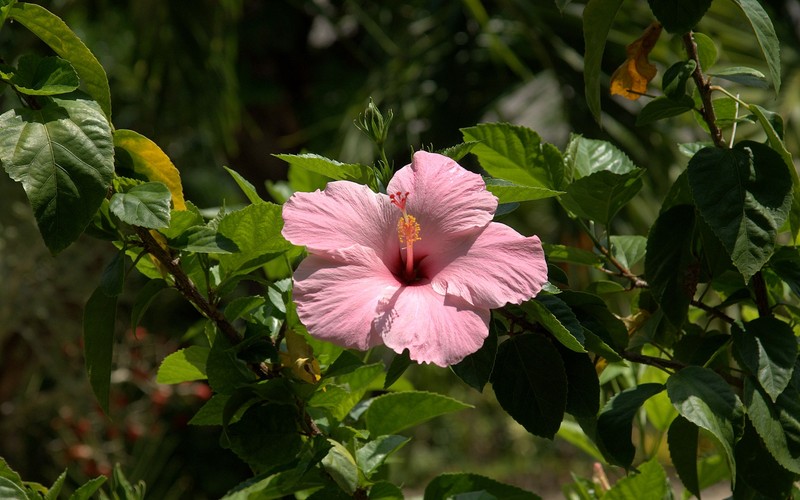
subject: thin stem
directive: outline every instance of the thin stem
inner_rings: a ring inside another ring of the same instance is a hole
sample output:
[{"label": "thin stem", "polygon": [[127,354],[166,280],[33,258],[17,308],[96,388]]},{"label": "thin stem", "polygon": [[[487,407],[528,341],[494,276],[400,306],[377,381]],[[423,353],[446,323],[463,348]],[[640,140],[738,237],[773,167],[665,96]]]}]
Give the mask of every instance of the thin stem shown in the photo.
[{"label": "thin stem", "polygon": [[[240,343],[242,339],[235,327],[231,324],[220,310],[203,296],[185,272],[180,266],[178,259],[173,259],[168,250],[161,246],[147,229],[133,226],[146,251],[150,254],[174,277],[174,287],[205,316],[210,319],[233,345]],[[262,378],[270,378],[274,376],[267,364],[262,362],[256,365],[252,365],[251,369]]]},{"label": "thin stem", "polygon": [[628,268],[619,262],[612,254],[609,249],[604,246],[582,220],[578,219],[578,222],[590,238],[595,246],[607,260],[611,264],[619,270],[619,276],[629,280],[633,288],[648,288],[649,286],[647,282],[631,272]]},{"label": "thin stem", "polygon": [[735,323],[735,320],[721,311],[702,302],[698,300],[692,299],[690,303],[691,305],[700,309],[706,312],[711,316],[718,318],[732,325]]},{"label": "thin stem", "polygon": [[755,297],[755,301],[759,312],[760,317],[772,316],[772,312],[769,303],[765,280],[761,271],[757,271],[753,276],[751,281]]},{"label": "thin stem", "polygon": [[703,106],[700,112],[709,129],[713,141],[716,146],[723,149],[727,147],[721,131],[716,122],[716,118],[711,97],[712,91],[709,79],[704,76],[700,63],[697,46],[691,31],[682,36],[688,57],[696,62],[696,67],[692,75],[694,81],[700,94]]}]

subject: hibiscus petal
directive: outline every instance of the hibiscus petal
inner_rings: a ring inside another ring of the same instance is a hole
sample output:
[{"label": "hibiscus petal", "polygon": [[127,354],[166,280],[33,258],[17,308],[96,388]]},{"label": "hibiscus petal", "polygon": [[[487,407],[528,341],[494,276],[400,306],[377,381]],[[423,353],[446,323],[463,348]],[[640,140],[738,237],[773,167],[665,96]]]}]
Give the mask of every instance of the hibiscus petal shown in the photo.
[{"label": "hibiscus petal", "polygon": [[420,257],[436,252],[454,235],[486,226],[492,219],[498,203],[496,197],[486,190],[485,184],[480,175],[467,171],[450,158],[438,154],[419,151],[413,154],[412,163],[397,171],[387,187],[387,193],[409,193],[406,209],[409,214],[415,217],[420,226],[421,241],[414,245]]},{"label": "hibiscus petal", "polygon": [[294,275],[293,299],[297,305],[298,316],[311,335],[344,347],[365,350],[381,343],[381,337],[372,332],[372,321],[377,315],[376,311],[379,301],[393,294],[401,286],[371,249],[356,245],[338,252],[331,256],[310,255],[302,261]]},{"label": "hibiscus petal", "polygon": [[444,367],[457,363],[465,357],[479,349],[488,335],[490,312],[486,309],[477,308],[456,297],[446,297],[437,293],[428,285],[401,287],[394,295],[382,301],[378,306],[378,312],[382,314],[372,322],[374,331],[381,335],[385,344],[398,353],[402,353],[404,349],[408,349],[412,360],[423,363],[432,363]]},{"label": "hibiscus petal", "polygon": [[308,193],[296,192],[284,205],[282,214],[285,222],[282,233],[284,237],[295,245],[306,246],[311,253],[328,253],[357,244],[371,248],[384,260],[387,255],[395,256],[399,254],[399,244],[396,231],[396,226],[399,212],[390,202],[386,195],[374,193],[366,186],[347,181],[330,182],[325,190]]},{"label": "hibiscus petal", "polygon": [[476,238],[462,239],[460,245],[449,248],[447,253],[431,256],[424,262],[428,267],[422,270],[432,281],[432,288],[439,293],[457,296],[478,307],[497,308],[507,303],[518,304],[535,296],[547,281],[547,266],[539,237],[525,237],[503,224],[491,223]]}]

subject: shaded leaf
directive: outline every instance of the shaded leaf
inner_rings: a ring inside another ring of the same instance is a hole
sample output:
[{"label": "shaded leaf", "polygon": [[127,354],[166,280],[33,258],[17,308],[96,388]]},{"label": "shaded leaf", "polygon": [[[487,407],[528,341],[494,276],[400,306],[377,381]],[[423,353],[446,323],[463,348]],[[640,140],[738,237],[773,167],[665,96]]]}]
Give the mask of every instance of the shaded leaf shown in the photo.
[{"label": "shaded leaf", "polygon": [[690,97],[685,95],[675,99],[660,97],[652,100],[642,109],[637,117],[636,122],[636,126],[642,126],[664,119],[680,115],[694,109],[694,100]]},{"label": "shaded leaf", "polygon": [[738,468],[737,475],[738,480],[734,488],[734,498],[767,498],[771,499],[790,498],[794,482],[797,478],[797,474],[791,473],[779,465],[766,447],[748,420],[741,439],[737,443],[735,449]]},{"label": "shaded leaf", "polygon": [[768,88],[769,85],[764,74],[755,69],[747,67],[731,67],[718,70],[709,73],[710,76],[719,78],[747,86],[759,88]]},{"label": "shaded leaf", "polygon": [[600,387],[596,369],[594,364],[588,355],[584,353],[579,353],[559,347],[559,352],[562,358],[568,385],[566,407],[566,412],[576,417],[594,418],[598,414],[600,397]]},{"label": "shaded leaf", "polygon": [[737,326],[732,326],[732,332],[734,351],[740,361],[756,378],[774,403],[790,382],[798,353],[797,339],[791,327],[787,324],[773,317],[762,317],[744,324],[744,332]]},{"label": "shaded leaf", "polygon": [[358,485],[358,467],[353,457],[347,449],[339,442],[330,439],[327,441],[331,444],[331,448],[321,462],[325,470],[333,479],[340,488],[349,495],[353,495]]},{"label": "shaded leaf", "polygon": [[359,467],[368,478],[384,463],[388,456],[401,448],[410,441],[410,438],[397,435],[381,436],[369,441],[356,451],[356,460]]},{"label": "shaded leaf", "polygon": [[748,418],[769,452],[780,465],[790,471],[800,475],[800,390],[800,376],[795,375],[796,383],[773,403],[767,395],[752,378],[745,378],[743,398],[746,406]]},{"label": "shaded leaf", "polygon": [[671,376],[666,384],[669,397],[675,407],[682,416],[697,426],[710,432],[722,446],[732,475],[732,482],[735,483],[736,467],[733,449],[741,426],[743,411],[742,404],[729,385],[717,374],[709,369],[696,366],[689,366]]},{"label": "shaded leaf", "polygon": [[624,174],[617,174],[610,171],[604,171],[596,172],[575,181],[566,187],[566,194],[560,196],[560,201],[565,208],[578,217],[607,224],[621,208],[631,200],[641,189],[643,185],[641,179],[644,170],[638,169]]},{"label": "shaded leaf", "polygon": [[491,380],[496,397],[502,408],[529,432],[535,435],[552,439],[558,429],[563,418],[567,400],[567,380],[563,362],[555,346],[545,337],[535,334],[520,334],[511,338],[500,345],[494,370]]},{"label": "shaded leaf", "polygon": [[602,257],[590,251],[562,245],[543,243],[545,253],[549,261],[554,262],[562,262],[598,267],[604,263]]},{"label": "shaded leaf", "polygon": [[296,424],[297,417],[295,408],[287,405],[275,404],[261,404],[250,407],[238,422],[228,425],[225,433],[231,449],[238,456],[257,471],[265,471],[272,467],[289,462],[300,452],[303,442],[297,429]]},{"label": "shaded leaf", "polygon": [[627,500],[648,498],[653,499],[671,498],[671,489],[665,472],[656,457],[638,466],[638,473],[631,474],[620,480],[609,490],[603,496],[603,500]]},{"label": "shaded leaf", "polygon": [[88,92],[97,103],[108,121],[111,117],[111,102],[109,86],[105,70],[92,53],[80,39],[60,18],[41,6],[31,3],[24,3],[20,2],[13,5],[8,12],[10,18],[19,22],[52,48],[54,52],[71,64],[77,73]]},{"label": "shaded leaf", "polygon": [[22,183],[32,207],[43,238],[51,252],[57,253],[65,248],[79,236],[90,222],[102,203],[112,179],[114,170],[111,132],[107,122],[96,103],[79,98],[63,99],[54,97],[40,109],[11,110],[0,116],[0,160],[11,178]]},{"label": "shaded leaf", "polygon": [[83,335],[85,362],[89,380],[95,395],[101,408],[107,415],[109,408],[109,397],[116,314],[117,297],[108,295],[103,291],[102,287],[98,287],[90,297],[85,307],[83,319]]},{"label": "shaded leaf", "polygon": [[658,302],[667,318],[674,326],[680,326],[685,319],[689,305],[695,291],[697,280],[695,276],[697,261],[691,251],[695,220],[695,211],[692,205],[676,205],[661,214],[651,228],[647,243],[645,262],[645,273],[654,298]]},{"label": "shaded leaf", "polygon": [[162,279],[148,280],[137,294],[131,313],[131,329],[135,332],[142,317],[152,303],[158,293],[168,287],[166,281]]},{"label": "shaded leaf", "polygon": [[648,0],[651,9],[656,18],[662,23],[667,31],[674,34],[682,34],[693,29],[711,5],[711,0]]},{"label": "shaded leaf", "polygon": [[697,466],[698,427],[681,416],[677,416],[669,427],[668,436],[668,444],[672,463],[685,488],[699,498],[700,494],[700,489]]},{"label": "shaded leaf", "polygon": [[412,363],[408,349],[405,349],[403,352],[394,356],[388,368],[384,384],[384,389],[388,388],[398,380]]},{"label": "shaded leaf", "polygon": [[696,204],[701,214],[728,251],[734,264],[747,281],[767,262],[772,253],[778,229],[787,218],[792,200],[790,175],[778,153],[766,146],[750,141],[741,141],[733,149],[703,148],[691,159],[688,166],[688,178]]},{"label": "shaded leaf", "polygon": [[584,59],[584,92],[589,109],[597,122],[601,122],[600,82],[602,58],[608,36],[617,13],[622,5],[623,0],[589,0],[583,12],[583,32],[585,44]]},{"label": "shaded leaf", "polygon": [[635,449],[631,439],[633,417],[646,400],[664,390],[664,385],[656,383],[646,383],[617,393],[600,412],[597,419],[597,434],[596,439],[603,454],[610,463],[628,468],[632,465]]},{"label": "shaded leaf", "polygon": [[471,407],[471,406],[451,398],[434,393],[418,391],[408,391],[381,395],[373,399],[364,416],[367,428],[372,436],[390,435],[436,417]]},{"label": "shaded leaf", "polygon": [[448,157],[457,162],[467,155],[479,142],[477,141],[467,141],[445,149],[438,151],[438,153]]},{"label": "shaded leaf", "polygon": [[665,71],[662,80],[662,89],[665,95],[671,99],[679,99],[686,96],[686,83],[691,77],[697,66],[696,60],[690,59],[689,60],[676,62]]},{"label": "shaded leaf", "polygon": [[462,361],[455,365],[451,365],[451,369],[461,380],[481,393],[486,383],[490,381],[498,349],[498,336],[496,322],[490,322],[489,333],[481,347],[475,352],[465,357]]},{"label": "shaded leaf", "polygon": [[617,174],[627,174],[639,170],[626,154],[608,141],[590,139],[577,135],[573,135],[566,149],[565,160],[567,168],[567,176],[569,180],[582,178],[597,172],[607,171]]},{"label": "shaded leaf", "polygon": [[425,500],[433,500],[463,498],[487,500],[492,499],[517,500],[536,500],[541,497],[514,486],[501,483],[489,478],[475,474],[467,473],[446,473],[435,477],[426,487],[423,498]]},{"label": "shaded leaf", "polygon": [[19,58],[17,69],[10,80],[19,92],[29,95],[55,95],[68,93],[77,89],[80,81],[76,72],[69,62],[59,57],[41,57],[34,55],[25,55]]},{"label": "shaded leaf", "polygon": [[567,304],[555,295],[540,295],[534,299],[524,303],[520,306],[527,316],[540,324],[548,331],[564,346],[576,352],[585,352],[583,345],[584,341],[583,328],[573,312]]},{"label": "shaded leaf", "polygon": [[629,269],[630,269],[646,256],[647,237],[639,235],[612,235],[610,238],[612,253],[616,260]]}]

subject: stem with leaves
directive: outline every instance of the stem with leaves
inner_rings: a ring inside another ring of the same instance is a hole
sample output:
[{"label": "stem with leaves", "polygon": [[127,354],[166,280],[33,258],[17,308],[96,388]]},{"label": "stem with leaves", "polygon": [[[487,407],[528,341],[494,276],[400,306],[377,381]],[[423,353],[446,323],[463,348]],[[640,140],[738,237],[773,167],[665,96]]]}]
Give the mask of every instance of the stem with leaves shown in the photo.
[{"label": "stem with leaves", "polygon": [[709,129],[713,141],[716,146],[720,148],[727,148],[726,144],[721,131],[716,122],[716,117],[712,101],[712,91],[710,81],[703,73],[699,57],[697,45],[691,31],[683,35],[683,40],[686,51],[689,58],[695,61],[696,67],[692,75],[694,81],[700,95],[703,106],[700,112]]}]

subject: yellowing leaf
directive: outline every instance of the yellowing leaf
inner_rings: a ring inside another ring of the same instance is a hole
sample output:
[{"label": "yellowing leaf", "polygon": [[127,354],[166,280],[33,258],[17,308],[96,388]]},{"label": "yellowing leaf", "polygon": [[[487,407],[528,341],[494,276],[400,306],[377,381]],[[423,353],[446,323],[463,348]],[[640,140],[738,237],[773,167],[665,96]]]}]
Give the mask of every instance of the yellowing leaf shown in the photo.
[{"label": "yellowing leaf", "polygon": [[636,100],[644,94],[648,84],[656,75],[656,67],[649,62],[648,57],[660,35],[663,27],[657,22],[653,22],[645,31],[642,36],[627,46],[627,59],[613,74],[611,78],[610,93],[622,96],[631,100]]},{"label": "yellowing leaf", "polygon": [[282,364],[290,369],[295,377],[313,384],[321,379],[319,362],[313,357],[313,350],[303,337],[291,329],[286,332],[285,338],[287,351],[280,353],[280,359]]},{"label": "yellowing leaf", "polygon": [[183,194],[179,172],[166,154],[151,140],[131,130],[119,129],[114,131],[114,146],[129,153],[132,161],[132,168],[136,173],[144,176],[150,181],[156,181],[164,183],[168,188],[172,196],[172,202],[175,210],[187,210]]}]

